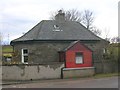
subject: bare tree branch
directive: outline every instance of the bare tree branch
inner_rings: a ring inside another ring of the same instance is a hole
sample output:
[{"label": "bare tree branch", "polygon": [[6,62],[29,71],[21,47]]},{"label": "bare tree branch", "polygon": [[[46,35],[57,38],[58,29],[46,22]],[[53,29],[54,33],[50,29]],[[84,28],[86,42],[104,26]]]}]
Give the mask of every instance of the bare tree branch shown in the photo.
[{"label": "bare tree branch", "polygon": [[95,35],[100,36],[101,34],[101,30],[94,26],[95,27],[91,27],[89,30],[93,32]]},{"label": "bare tree branch", "polygon": [[113,38],[112,37],[110,41],[112,42],[110,43],[120,43],[120,38],[118,37],[114,37]]},{"label": "bare tree branch", "polygon": [[71,21],[76,21],[81,22],[82,20],[82,15],[80,14],[83,14],[75,9],[71,9],[73,10],[65,11],[65,19]]},{"label": "bare tree branch", "polygon": [[[61,9],[64,14],[65,12],[65,20],[72,21],[76,21],[81,22],[82,20],[82,15],[80,14],[83,14],[75,9],[72,9],[67,11],[63,9]],[[58,9],[56,13],[56,10],[55,12],[51,12],[50,18],[51,20],[55,20],[55,16],[58,12]]]},{"label": "bare tree branch", "polygon": [[89,30],[94,20],[93,12],[92,12],[89,10],[85,10],[83,14],[83,19],[82,23],[85,25],[88,30]]}]

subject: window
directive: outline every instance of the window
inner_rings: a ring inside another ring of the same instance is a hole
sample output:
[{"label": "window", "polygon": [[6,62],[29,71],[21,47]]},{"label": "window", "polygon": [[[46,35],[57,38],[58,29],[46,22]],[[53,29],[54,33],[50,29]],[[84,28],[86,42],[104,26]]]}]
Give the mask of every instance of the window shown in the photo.
[{"label": "window", "polygon": [[24,54],[28,54],[28,50],[26,49],[24,49],[23,52]]},{"label": "window", "polygon": [[79,52],[77,52],[76,55],[76,64],[82,64],[83,62],[83,53]]},{"label": "window", "polygon": [[22,49],[22,63],[28,63],[28,49]]}]

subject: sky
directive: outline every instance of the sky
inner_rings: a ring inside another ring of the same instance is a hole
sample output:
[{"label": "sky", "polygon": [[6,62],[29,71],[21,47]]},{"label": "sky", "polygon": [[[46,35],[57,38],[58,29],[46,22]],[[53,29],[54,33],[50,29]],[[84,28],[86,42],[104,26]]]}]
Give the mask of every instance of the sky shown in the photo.
[{"label": "sky", "polygon": [[0,0],[0,32],[2,36],[2,40],[6,42],[6,41],[8,42],[21,36],[28,31],[38,23],[42,20],[49,20],[51,12],[64,8],[65,10],[76,9],[79,11],[83,11],[87,9],[93,12],[93,14],[95,17],[93,25],[100,29],[102,31],[102,35],[99,37],[105,38],[106,36],[110,38],[117,36],[118,36],[118,4],[119,0]]}]

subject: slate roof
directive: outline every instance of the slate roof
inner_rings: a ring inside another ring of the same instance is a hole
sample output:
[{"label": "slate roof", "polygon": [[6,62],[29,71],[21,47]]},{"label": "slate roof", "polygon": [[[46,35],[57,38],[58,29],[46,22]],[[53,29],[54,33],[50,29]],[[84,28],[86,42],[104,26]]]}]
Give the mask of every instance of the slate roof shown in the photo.
[{"label": "slate roof", "polygon": [[59,22],[55,20],[43,20],[30,30],[22,36],[21,37],[14,40],[12,42],[22,41],[35,40],[101,40],[101,38],[97,36],[90,31],[86,29],[83,25],[75,21],[67,21],[65,20],[61,22]]}]

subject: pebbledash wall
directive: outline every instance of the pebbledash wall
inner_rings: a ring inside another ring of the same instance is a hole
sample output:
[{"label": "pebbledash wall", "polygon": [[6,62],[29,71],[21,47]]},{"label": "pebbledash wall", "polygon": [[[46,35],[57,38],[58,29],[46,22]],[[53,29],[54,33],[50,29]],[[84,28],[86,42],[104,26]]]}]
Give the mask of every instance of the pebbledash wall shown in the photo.
[{"label": "pebbledash wall", "polygon": [[102,64],[98,62],[95,63],[94,67],[87,67],[72,69],[68,68],[64,68],[64,63],[57,63],[46,65],[41,65],[33,64],[35,65],[31,64],[32,65],[28,64],[14,65],[12,65],[2,66],[2,80],[14,80],[12,81],[19,80],[34,80],[49,79],[53,79],[68,78],[81,77],[92,76],[97,73],[95,72],[107,73],[118,72],[118,68],[117,64],[113,61],[114,62],[110,61],[103,61],[103,64]]},{"label": "pebbledash wall", "polygon": [[44,79],[48,79],[61,78],[61,68],[64,67],[64,64],[62,63],[57,64],[59,63],[55,64],[47,65],[16,65],[2,66],[2,80],[35,80]]}]

